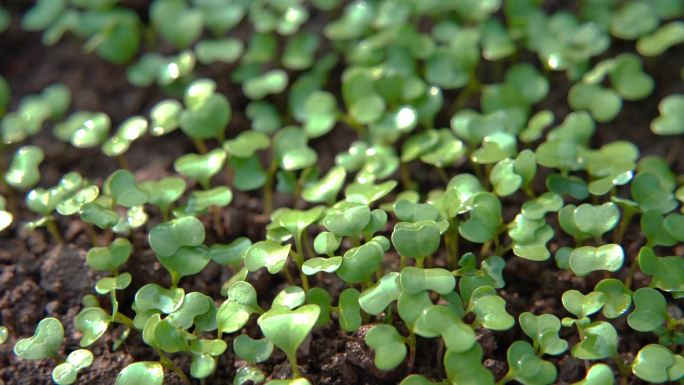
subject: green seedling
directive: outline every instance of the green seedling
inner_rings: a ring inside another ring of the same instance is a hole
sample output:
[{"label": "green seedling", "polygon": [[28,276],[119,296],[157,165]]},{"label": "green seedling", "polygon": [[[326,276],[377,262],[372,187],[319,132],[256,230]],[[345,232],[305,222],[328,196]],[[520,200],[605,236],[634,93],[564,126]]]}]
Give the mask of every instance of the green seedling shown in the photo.
[{"label": "green seedling", "polygon": [[19,339],[14,346],[13,350],[16,355],[24,359],[33,360],[38,360],[52,358],[60,362],[62,358],[59,352],[64,335],[64,329],[61,322],[55,318],[50,317],[42,320],[38,323],[35,333],[32,337]]},{"label": "green seedling", "polygon": [[181,178],[177,177],[168,177],[155,181],[147,181],[137,184],[137,188],[146,193],[148,197],[148,203],[153,205],[159,208],[165,220],[169,219],[169,212],[173,205],[183,194],[187,186],[186,182]]},{"label": "green seedling", "polygon": [[684,42],[684,24],[680,21],[673,21],[663,25],[651,34],[642,36],[638,39],[636,47],[638,52],[643,56],[656,56],[660,55],[666,51],[672,46],[680,44]]},{"label": "green seedling", "polygon": [[319,180],[305,187],[302,191],[302,198],[308,202],[319,203],[324,202],[331,205],[337,198],[339,192],[343,186],[347,174],[344,168],[340,166],[337,166],[330,169],[326,175]]},{"label": "green seedling", "polygon": [[509,348],[507,352],[507,360],[509,365],[509,369],[507,373],[499,383],[506,383],[512,380],[515,380],[523,384],[532,385],[539,385],[550,384],[555,381],[557,374],[555,366],[551,363],[543,360],[536,355],[535,350],[532,345],[524,341],[515,341]]},{"label": "green seedling", "polygon": [[360,296],[358,301],[360,306],[366,313],[374,315],[380,314],[382,312],[393,302],[397,300],[401,292],[398,280],[399,277],[399,273],[394,272],[386,275],[381,278],[376,286],[363,291]]},{"label": "green seedling", "polygon": [[630,189],[633,200],[638,203],[639,208],[643,212],[653,210],[665,214],[673,210],[677,205],[676,201],[673,194],[673,189],[666,185],[652,172],[640,172],[634,178],[630,185]]},{"label": "green seedling", "polygon": [[512,194],[521,187],[530,194],[529,184],[532,180],[536,172],[536,160],[533,152],[529,150],[523,150],[515,160],[509,159],[505,159],[495,164],[489,176],[490,181],[494,187],[494,192],[499,196],[507,196]]},{"label": "green seedling", "polygon": [[[190,84],[185,91],[184,100],[187,109],[181,113],[179,120],[180,128],[195,141],[201,141],[207,139],[214,138],[222,143],[225,136],[225,129],[231,118],[232,113],[230,105],[226,97],[221,94],[214,93],[216,85],[212,80],[206,79],[199,79]],[[206,152],[202,145],[197,142],[199,152]]]},{"label": "green seedling", "polygon": [[110,196],[114,199],[115,204],[125,207],[130,208],[135,206],[139,206],[147,202],[149,198],[148,194],[138,187],[134,176],[130,171],[124,170],[117,170],[108,177],[103,186],[104,193]]},{"label": "green seedling", "polygon": [[150,17],[162,38],[169,42],[179,49],[186,48],[199,37],[204,26],[202,14],[198,9],[190,8],[184,1],[154,1],[150,8]]},{"label": "green seedling", "polygon": [[222,169],[225,163],[226,157],[226,153],[221,149],[215,149],[203,155],[193,154],[187,154],[180,157],[174,162],[174,167],[176,171],[185,176],[198,182],[205,189],[210,189],[210,179]]},{"label": "green seedling", "polygon": [[424,269],[413,267],[406,267],[400,272],[399,280],[402,290],[410,294],[417,294],[424,291],[433,291],[442,294],[447,294],[453,291],[456,285],[456,280],[451,272],[447,270],[439,268]]},{"label": "green seedling", "polygon": [[143,136],[147,132],[149,125],[148,121],[144,117],[138,116],[133,116],[122,122],[118,128],[116,133],[102,144],[101,149],[104,154],[110,157],[121,157],[129,149],[133,142]]},{"label": "green seedling", "polygon": [[605,303],[602,312],[604,316],[610,319],[618,318],[630,308],[632,301],[632,294],[622,281],[610,278],[601,280],[594,288],[595,292],[603,293],[605,297]]},{"label": "green seedling", "polygon": [[361,317],[359,301],[360,294],[355,288],[346,288],[340,295],[338,306],[339,323],[341,328],[346,331],[351,332],[358,330],[362,323],[362,317]]},{"label": "green seedling", "polygon": [[600,292],[592,292],[586,295],[584,295],[580,292],[576,290],[568,290],[563,293],[562,298],[562,302],[567,311],[575,315],[577,320],[581,320],[599,311],[604,305],[606,300],[604,294]]},{"label": "green seedling", "polygon": [[[471,327],[462,321],[458,314],[446,306],[434,305],[428,300],[429,304],[426,308],[417,307],[420,314],[417,318],[413,327],[416,334],[428,338],[441,337],[449,352],[460,353],[466,352],[476,345],[477,345],[475,333]],[[400,298],[401,304],[404,298]],[[410,302],[409,305],[415,305]]]},{"label": "green seedling", "polygon": [[652,121],[651,126],[651,130],[655,133],[661,135],[676,135],[684,133],[684,116],[681,114],[682,106],[684,106],[684,95],[677,94],[668,96],[662,99],[658,107],[660,114],[657,118]]},{"label": "green seedling", "polygon": [[278,94],[283,92],[287,86],[288,82],[288,77],[286,71],[275,69],[249,79],[244,82],[242,88],[245,95],[253,100],[259,100],[270,94]]},{"label": "green seedling", "polygon": [[311,331],[318,318],[321,309],[316,305],[304,305],[294,310],[290,310],[282,307],[272,309],[261,315],[257,321],[260,328],[265,337],[285,353],[291,366],[294,377],[302,377],[297,364],[296,353],[298,348]]},{"label": "green seedling", "polygon": [[195,340],[190,343],[190,349],[193,359],[190,370],[192,378],[204,379],[212,375],[216,369],[217,357],[223,354],[227,348],[227,345],[225,341],[217,339],[213,340],[203,339]]},{"label": "green seedling", "polygon": [[247,251],[252,244],[251,240],[245,237],[238,237],[229,244],[215,244],[210,247],[210,256],[213,262],[226,266],[232,266],[241,265],[243,262]]},{"label": "green seedling", "polygon": [[234,339],[233,344],[233,349],[238,357],[252,363],[259,363],[267,360],[271,355],[274,348],[274,344],[265,338],[263,339],[255,340],[244,334],[242,334]]},{"label": "green seedling", "polygon": [[464,302],[469,302],[472,294],[476,289],[482,286],[488,286],[496,288],[503,288],[505,285],[502,274],[505,266],[505,262],[500,256],[491,256],[482,261],[479,270],[477,266],[477,259],[475,255],[471,253],[465,253],[458,262],[460,268],[454,271],[454,275],[460,277],[459,284],[459,292]]},{"label": "green seedling", "polygon": [[501,203],[497,197],[490,193],[482,192],[472,197],[472,208],[469,212],[469,218],[460,224],[458,230],[459,234],[469,241],[479,243],[484,243],[495,238],[502,222]]},{"label": "green seedling", "polygon": [[17,110],[9,113],[0,121],[0,138],[3,144],[8,144],[19,143],[36,134],[40,131],[44,123],[48,120],[56,120],[61,119],[71,103],[71,95],[68,88],[61,84],[55,84],[45,88],[40,95],[33,95],[25,97],[22,99]]},{"label": "green seedling", "polygon": [[640,288],[634,292],[633,299],[635,308],[629,315],[627,320],[630,327],[635,330],[643,332],[653,331],[662,326],[665,321],[669,316],[667,313],[667,302],[663,296],[657,290],[650,288]]},{"label": "green seedling", "polygon": [[393,246],[402,256],[416,259],[418,264],[421,265],[423,259],[436,251],[440,245],[441,232],[436,222],[432,220],[427,220],[412,223],[406,222],[400,222],[395,225],[391,238]]},{"label": "green seedling", "polygon": [[444,366],[449,383],[467,383],[487,385],[491,385],[495,384],[494,377],[491,372],[484,367],[482,363],[483,352],[480,344],[476,343],[468,350],[461,353],[451,351],[447,351],[444,356]]},{"label": "green seedling", "polygon": [[224,39],[205,39],[197,42],[194,48],[197,59],[201,64],[210,64],[219,62],[226,63],[233,63],[240,57],[243,51],[243,45],[241,41],[233,38],[226,38]]},{"label": "green seedling", "polygon": [[652,249],[648,247],[645,247],[640,250],[638,257],[638,266],[643,273],[653,277],[651,284],[654,287],[665,291],[674,293],[675,296],[680,297],[682,292],[684,292],[684,279],[682,273],[684,270],[684,263],[680,257],[676,256],[659,257],[655,255]]},{"label": "green seedling", "polygon": [[583,380],[573,383],[573,385],[614,385],[615,378],[612,370],[609,366],[605,364],[600,363],[592,365],[585,376]]},{"label": "green seedling", "polygon": [[116,381],[116,385],[134,385],[142,383],[153,385],[162,385],[164,381],[164,373],[163,366],[157,362],[136,362],[126,366],[117,376]]},{"label": "green seedling", "polygon": [[473,291],[467,308],[465,309],[466,313],[473,312],[476,316],[473,326],[477,327],[481,326],[488,329],[495,330],[507,330],[514,326],[516,320],[505,310],[505,300],[501,297],[497,295],[495,289],[490,286],[481,286]]},{"label": "green seedling", "polygon": [[225,332],[232,333],[242,328],[247,322],[252,314],[261,314],[265,311],[257,304],[257,295],[255,289],[248,283],[244,281],[237,281],[228,288],[227,295],[228,299],[220,306],[216,317],[218,324],[219,335]]},{"label": "green seedling", "polygon": [[69,385],[75,383],[79,371],[88,367],[92,364],[94,357],[90,351],[84,349],[80,349],[70,353],[67,357],[66,361],[56,366],[52,372],[52,377],[54,382],[59,385]]},{"label": "green seedling", "polygon": [[285,266],[291,248],[291,244],[283,245],[273,241],[267,240],[255,243],[247,249],[245,256],[245,265],[249,271],[255,271],[263,267],[264,267],[272,274],[280,272]]},{"label": "green seedling", "polygon": [[375,351],[375,355],[374,362],[376,367],[381,370],[390,370],[398,366],[406,357],[407,350],[404,339],[393,326],[385,324],[378,324],[369,330],[364,338],[365,343]]},{"label": "green seedling", "polygon": [[33,187],[41,178],[39,167],[40,163],[44,160],[44,155],[43,151],[40,147],[32,146],[23,146],[16,151],[14,155],[11,163],[4,177],[5,181],[11,186],[16,188],[24,190]]},{"label": "green seedling", "polygon": [[648,382],[655,383],[664,383],[668,381],[678,381],[684,374],[684,359],[681,355],[677,355],[668,349],[658,344],[649,344],[640,349],[631,366],[632,373],[641,379]]},{"label": "green seedling", "polygon": [[183,107],[181,103],[175,100],[166,99],[159,102],[150,110],[150,133],[154,136],[160,136],[165,135],[177,129],[180,124],[179,122]]},{"label": "green seedling", "polygon": [[544,314],[537,316],[526,311],[519,316],[519,322],[522,329],[526,335],[532,339],[533,343],[533,349],[536,355],[540,356],[544,354],[557,355],[561,354],[567,350],[568,346],[567,341],[559,337],[558,333],[561,327],[561,323],[559,319],[553,315],[549,314]]},{"label": "green seedling", "polygon": [[601,270],[614,272],[619,270],[622,267],[624,258],[624,251],[619,245],[613,244],[608,244],[598,247],[586,246],[574,249],[571,253],[568,263],[571,270],[578,276],[584,276],[592,272]]},{"label": "green seedling", "polygon": [[385,238],[381,236],[377,236],[368,242],[360,246],[347,250],[343,256],[342,265],[336,270],[336,274],[347,283],[356,283],[367,282],[374,273],[382,261],[385,252],[389,247],[389,241]]},{"label": "green seedling", "polygon": [[611,230],[617,226],[620,216],[617,206],[612,201],[599,206],[590,205],[586,203],[579,206],[567,205],[560,210],[558,216],[559,222],[564,231],[572,236],[579,241],[592,237],[598,242],[601,238],[603,234]]},{"label": "green seedling", "polygon": [[616,356],[617,352],[617,341],[618,337],[617,332],[613,326],[609,323],[604,321],[596,321],[584,326],[578,327],[582,335],[579,342],[572,347],[572,355],[577,359],[595,360],[607,358]]},{"label": "green seedling", "polygon": [[69,142],[76,148],[88,148],[98,146],[107,139],[111,123],[109,118],[105,113],[83,112],[76,112],[69,117],[66,121],[56,124],[53,130],[55,137],[62,141]]}]

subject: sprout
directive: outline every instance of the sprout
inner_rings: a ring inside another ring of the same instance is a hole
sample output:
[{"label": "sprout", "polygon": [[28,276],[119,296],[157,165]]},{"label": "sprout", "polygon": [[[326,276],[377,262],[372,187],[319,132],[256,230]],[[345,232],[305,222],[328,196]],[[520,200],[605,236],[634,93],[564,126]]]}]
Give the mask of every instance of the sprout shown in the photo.
[{"label": "sprout", "polygon": [[299,307],[295,311],[280,307],[271,309],[260,316],[257,322],[262,332],[266,338],[285,353],[290,363],[293,374],[295,378],[301,376],[297,363],[296,354],[298,348],[311,331],[318,318],[321,309],[316,305],[311,304]]},{"label": "sprout", "polygon": [[37,325],[34,335],[31,337],[19,339],[14,346],[14,353],[21,358],[31,360],[39,360],[49,358],[53,358],[60,362],[61,358],[59,352],[64,335],[64,329],[61,322],[55,318],[50,317],[42,320]]},{"label": "sprout", "polygon": [[44,158],[44,154],[41,148],[34,146],[24,146],[16,151],[9,168],[4,176],[7,183],[14,188],[27,189],[39,182],[40,176],[39,166]]},{"label": "sprout", "polygon": [[164,373],[162,365],[157,362],[137,362],[127,365],[117,376],[116,381],[116,385],[133,385],[143,383],[153,385],[162,385],[164,381]]},{"label": "sprout", "polygon": [[58,365],[53,369],[52,376],[53,380],[59,385],[69,385],[75,383],[79,371],[91,365],[95,356],[89,351],[84,349],[80,349],[70,353],[67,357],[65,362]]}]

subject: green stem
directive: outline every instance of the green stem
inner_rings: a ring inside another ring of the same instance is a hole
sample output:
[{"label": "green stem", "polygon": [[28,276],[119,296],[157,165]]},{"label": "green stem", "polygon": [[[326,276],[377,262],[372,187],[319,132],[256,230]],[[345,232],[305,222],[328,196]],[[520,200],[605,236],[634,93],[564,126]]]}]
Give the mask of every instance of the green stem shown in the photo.
[{"label": "green stem", "polygon": [[402,184],[405,190],[412,190],[414,184],[410,176],[410,172],[408,168],[408,164],[404,162],[401,162],[399,166],[400,175],[402,182]]},{"label": "green stem", "polygon": [[620,374],[620,384],[623,385],[627,385],[627,380],[629,375],[630,369],[624,362],[621,357],[617,353],[613,358],[618,368],[618,370]]},{"label": "green stem", "polygon": [[194,145],[200,154],[206,154],[208,151],[208,149],[205,143],[202,139],[192,138],[191,139]]},{"label": "green stem", "polygon": [[46,228],[47,230],[51,235],[54,239],[56,241],[60,244],[64,242],[60,232],[56,225],[55,220],[51,217],[49,217],[46,222]]},{"label": "green stem", "polygon": [[130,167],[128,162],[124,154],[119,154],[117,157],[117,162],[120,168],[126,170],[130,170]]},{"label": "green stem", "polygon": [[514,379],[515,375],[512,371],[509,370],[506,375],[497,382],[496,385],[501,385],[505,384]]},{"label": "green stem", "polygon": [[270,164],[269,168],[263,188],[263,201],[264,209],[263,214],[269,218],[271,214],[273,209],[273,180],[278,167],[278,163],[273,159]]},{"label": "green stem", "polygon": [[625,287],[629,290],[631,290],[632,282],[638,266],[638,256],[634,258],[634,259],[630,265],[627,277],[625,281]]},{"label": "green stem", "polygon": [[99,246],[98,245],[98,239],[96,231],[93,225],[94,224],[88,223],[86,221],[86,229],[90,237],[93,247]]},{"label": "green stem", "polygon": [[407,339],[407,342],[409,346],[409,352],[408,363],[409,373],[413,368],[415,363],[416,351],[416,337],[414,332],[410,330],[410,333]]},{"label": "green stem", "polygon": [[298,366],[296,358],[296,352],[293,354],[287,354],[287,358],[291,366],[292,371],[294,379],[295,378],[299,378],[301,377],[301,373],[298,367]]},{"label": "green stem", "polygon": [[614,235],[614,244],[621,244],[624,235],[632,218],[636,214],[636,210],[626,207],[620,222],[618,226],[617,230]]},{"label": "green stem", "polygon": [[130,328],[134,328],[134,323],[132,319],[123,314],[119,312],[117,312],[114,316],[112,321],[124,325]]},{"label": "green stem", "polygon": [[439,167],[437,167],[437,172],[441,180],[445,185],[448,184],[449,180],[449,178],[447,174],[443,168]]},{"label": "green stem", "polygon": [[155,349],[160,358],[160,362],[163,366],[177,374],[185,384],[191,384],[190,380],[181,368],[180,368],[159,349]]}]

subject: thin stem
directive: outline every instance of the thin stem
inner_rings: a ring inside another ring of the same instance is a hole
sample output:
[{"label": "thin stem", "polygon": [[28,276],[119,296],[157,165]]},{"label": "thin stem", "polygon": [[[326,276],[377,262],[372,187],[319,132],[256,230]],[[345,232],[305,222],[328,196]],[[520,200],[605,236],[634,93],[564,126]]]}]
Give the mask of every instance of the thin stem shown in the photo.
[{"label": "thin stem", "polygon": [[220,238],[223,238],[225,234],[223,223],[221,208],[217,206],[211,206],[210,209],[212,217],[213,226],[217,233]]},{"label": "thin stem", "polygon": [[287,354],[287,358],[291,366],[292,371],[294,379],[295,378],[299,378],[301,377],[301,373],[298,367],[297,361],[296,358],[296,351],[295,354]]},{"label": "thin stem", "polygon": [[185,384],[191,384],[190,380],[181,368],[180,368],[159,349],[155,349],[160,358],[160,362],[163,366],[177,374]]},{"label": "thin stem", "polygon": [[93,225],[94,224],[88,223],[86,221],[86,230],[90,236],[91,242],[93,246],[94,247],[98,246],[98,239],[96,231]]},{"label": "thin stem", "polygon": [[613,358],[618,368],[618,370],[620,374],[620,384],[623,385],[627,385],[627,381],[629,374],[630,370],[628,366],[627,366],[619,355],[620,354],[616,354]]},{"label": "thin stem", "polygon": [[56,241],[60,244],[64,242],[60,232],[54,221],[53,217],[49,217],[46,221],[46,228],[47,230],[51,235],[54,239]]},{"label": "thin stem", "polygon": [[117,162],[120,168],[126,170],[130,170],[130,167],[128,162],[124,154],[119,154],[117,157]]},{"label": "thin stem", "polygon": [[407,342],[409,346],[409,350],[408,365],[409,373],[413,368],[415,363],[416,351],[416,337],[414,332],[410,330],[410,333],[407,339]]},{"label": "thin stem", "polygon": [[624,235],[631,221],[632,217],[636,214],[636,210],[626,207],[620,222],[618,226],[617,230],[614,235],[614,243],[621,244]]},{"label": "thin stem", "polygon": [[448,184],[449,180],[449,178],[446,172],[445,171],[442,167],[436,167],[437,171],[438,174],[441,180],[445,185]]},{"label": "thin stem", "polygon": [[270,217],[273,209],[273,180],[278,167],[278,165],[274,158],[273,160],[272,158],[263,188],[263,201],[264,208],[263,215]]},{"label": "thin stem", "polygon": [[202,139],[192,138],[191,139],[194,145],[200,154],[206,154],[208,151],[208,149],[205,143]]},{"label": "thin stem", "polygon": [[117,312],[113,317],[113,322],[115,322],[126,326],[130,328],[134,328],[134,323],[132,319],[123,314],[119,312]]},{"label": "thin stem", "polygon": [[627,277],[625,281],[625,287],[629,290],[631,290],[631,287],[633,280],[638,264],[638,257],[635,257],[631,264],[629,268]]},{"label": "thin stem", "polygon": [[414,184],[410,176],[410,172],[408,166],[408,164],[404,162],[401,162],[399,166],[400,175],[402,182],[402,184],[405,190],[412,190]]}]

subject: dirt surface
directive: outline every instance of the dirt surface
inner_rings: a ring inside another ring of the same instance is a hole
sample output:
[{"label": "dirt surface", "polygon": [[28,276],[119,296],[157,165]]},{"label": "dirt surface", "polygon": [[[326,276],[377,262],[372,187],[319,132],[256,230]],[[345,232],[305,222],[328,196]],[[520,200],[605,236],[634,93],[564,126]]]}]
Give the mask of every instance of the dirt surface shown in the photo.
[{"label": "dirt surface", "polygon": [[[66,329],[63,353],[77,349],[79,336],[71,321],[82,307],[81,298],[90,293],[98,277],[85,264],[85,252],[92,246],[85,228],[80,222],[61,219],[58,224],[66,238],[66,244],[56,244],[46,232],[21,230],[16,224],[0,235],[0,323],[10,329],[10,340],[0,347],[0,385],[48,384],[54,363],[47,361],[24,361],[10,353],[16,338],[31,335],[38,321],[47,316],[61,318]],[[27,6],[22,2],[10,2],[14,15],[11,28],[0,36],[0,74],[9,81],[13,94],[10,110],[14,110],[22,96],[36,93],[46,86],[58,82],[66,84],[73,93],[72,110],[104,111],[110,116],[114,127],[131,115],[147,115],[150,107],[166,96],[156,88],[135,88],[126,83],[124,67],[111,65],[92,55],[83,55],[80,42],[68,37],[53,47],[45,48],[40,44],[40,34],[21,32],[16,11]],[[404,364],[392,372],[381,372],[374,367],[372,351],[362,342],[367,326],[352,334],[343,333],[333,326],[317,328],[298,351],[302,373],[317,385],[395,385],[407,374],[416,372],[440,380],[441,365],[436,358],[439,347],[435,341],[418,338],[418,356],[411,371]],[[668,52],[666,61],[655,59],[645,62],[646,70],[655,77],[657,86],[653,96],[642,102],[628,102],[616,121],[598,126],[594,146],[620,139],[637,142],[643,155],[656,154],[667,157],[678,174],[684,172],[684,157],[678,156],[683,139],[656,137],[647,127],[657,113],[657,102],[668,94],[684,91],[684,85],[677,74],[684,60],[684,50],[681,46]],[[525,311],[553,313],[565,317],[560,301],[561,293],[567,289],[590,290],[603,276],[594,274],[582,279],[557,269],[552,260],[545,263],[531,262],[509,255],[504,275],[507,285],[501,292],[508,304],[507,310],[515,317]],[[118,167],[115,160],[104,157],[96,150],[74,151],[52,138],[49,125],[31,141],[46,150],[46,160],[41,167],[42,185],[51,186],[68,170],[77,170],[97,184]],[[156,354],[142,342],[139,333],[133,332],[119,350],[112,351],[112,344],[122,330],[114,327],[99,341],[91,347],[96,358],[93,366],[79,375],[79,384],[113,384],[117,373],[133,361],[157,360]],[[173,173],[172,162],[178,155],[195,150],[180,132],[160,138],[146,137],[133,145],[126,158],[139,180],[157,179]],[[225,234],[209,233],[207,243],[227,242],[239,235],[261,240],[266,220],[261,214],[260,195],[236,192],[233,203],[222,212]],[[134,283],[120,298],[122,309],[129,309],[136,289],[149,281],[168,285],[169,277],[146,245],[145,232],[137,232],[133,238],[135,252],[124,270],[133,273]],[[480,329],[477,335],[485,353],[484,364],[499,378],[506,373],[505,350],[513,341],[524,338],[521,332],[494,332]],[[242,113],[247,102],[239,88],[227,81],[231,66],[213,66],[200,71],[219,80],[219,90],[229,96],[235,113],[228,134],[234,134],[248,127],[248,121]],[[181,286],[188,291],[200,291],[220,301],[220,286],[234,273],[228,268],[210,264],[201,274],[183,280]],[[347,148],[353,137],[349,128],[340,125],[328,136],[312,143],[320,154],[329,154],[320,161],[324,170],[332,163],[332,155]],[[562,74],[551,74],[552,93],[537,109],[553,109],[559,122],[569,111],[565,98],[569,84]],[[621,337],[620,349],[625,359],[631,359],[639,347],[654,341],[650,334],[636,333],[627,327],[623,319],[615,323]],[[258,273],[250,276],[264,307],[286,284],[280,276]],[[549,358],[558,368],[558,383],[565,384],[579,380],[585,373],[586,363],[566,355],[561,359]],[[208,383],[228,384],[237,369],[246,364],[225,353],[220,358],[215,375]],[[285,378],[292,374],[283,354],[276,351],[270,360],[259,366],[271,378]],[[634,259],[643,240],[636,225],[626,233],[625,249],[630,259]],[[422,187],[439,183],[438,175],[411,168],[416,179]],[[342,286],[338,279],[312,283],[329,289],[335,301]],[[19,206],[18,225],[35,217]],[[564,328],[562,336],[572,345],[577,338],[573,330]],[[176,354],[174,358],[180,366],[189,367],[189,357]],[[253,319],[246,327],[246,332],[256,338],[258,329]],[[161,220],[159,214],[151,210],[148,229]],[[165,384],[182,384],[179,378],[168,372]],[[439,115],[436,126],[447,127],[449,116]],[[276,205],[291,204],[288,197],[276,198]],[[518,207],[521,197],[514,196],[505,201]],[[462,167],[447,170],[451,176],[468,170]],[[619,46],[611,51],[610,55],[632,48]],[[563,245],[550,244],[551,252]],[[644,277],[637,275],[636,283],[643,283]],[[230,346],[233,337],[225,337]],[[446,99],[445,106],[454,100]]]}]

